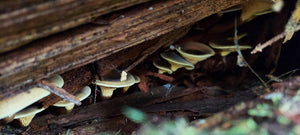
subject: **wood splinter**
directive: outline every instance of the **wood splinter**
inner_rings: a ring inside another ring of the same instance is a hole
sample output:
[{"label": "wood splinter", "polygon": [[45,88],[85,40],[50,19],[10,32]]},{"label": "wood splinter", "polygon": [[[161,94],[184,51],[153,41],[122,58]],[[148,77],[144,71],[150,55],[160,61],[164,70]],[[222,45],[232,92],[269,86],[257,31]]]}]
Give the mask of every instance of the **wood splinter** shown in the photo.
[{"label": "wood splinter", "polygon": [[38,84],[39,87],[43,88],[60,97],[63,98],[63,99],[73,103],[77,105],[81,105],[81,103],[79,99],[78,99],[73,95],[67,92],[65,89],[58,87],[55,85],[46,80],[41,80]]}]

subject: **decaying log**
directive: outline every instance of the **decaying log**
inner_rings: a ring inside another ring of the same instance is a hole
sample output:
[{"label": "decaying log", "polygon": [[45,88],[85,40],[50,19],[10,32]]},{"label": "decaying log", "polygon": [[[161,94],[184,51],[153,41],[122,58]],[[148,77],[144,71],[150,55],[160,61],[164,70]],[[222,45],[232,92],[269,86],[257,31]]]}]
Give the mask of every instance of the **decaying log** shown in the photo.
[{"label": "decaying log", "polygon": [[182,0],[173,1],[167,0],[165,1],[155,1],[109,15],[101,17],[95,20],[108,22],[102,25],[92,24],[84,25],[62,33],[49,37],[45,39],[36,41],[27,45],[26,48],[21,48],[9,53],[0,56],[0,99],[3,99],[21,91],[22,87],[33,83],[37,80],[51,75],[57,73],[61,73],[84,65],[100,59],[124,49],[158,37],[171,31],[177,30],[182,27],[193,23],[221,10],[235,5],[240,3],[240,0],[217,0],[213,1],[197,0],[186,1]]},{"label": "decaying log", "polygon": [[[169,45],[176,41],[186,34],[189,30],[190,26],[187,26],[159,37],[155,39],[145,42],[139,45],[135,46],[129,48],[116,53],[95,62],[97,64],[95,65],[92,63],[82,67],[77,68],[62,74],[66,84],[62,87],[67,90],[69,93],[74,94],[79,90],[95,81],[96,76],[103,76],[122,64],[129,63],[124,66],[128,66],[140,58],[151,54],[155,51],[163,46]],[[39,102],[42,102],[44,107],[47,107],[57,102],[62,99],[54,94],[46,97]]]},{"label": "decaying log", "polygon": [[168,90],[168,89],[164,87],[160,87],[152,89],[148,93],[140,92],[134,93],[130,95],[125,96],[111,100],[100,102],[91,105],[78,108],[73,111],[69,114],[65,115],[55,116],[51,114],[39,117],[33,120],[32,125],[33,131],[38,132],[47,132],[48,125],[57,125],[54,127],[60,127],[60,128],[73,126],[82,124],[86,122],[88,123],[92,120],[102,120],[106,118],[110,118],[121,115],[121,108],[126,105],[136,107],[146,112],[152,113],[178,111],[187,111],[196,112],[202,116],[210,115],[211,113],[215,113],[222,110],[227,108],[241,101],[253,99],[255,95],[249,91],[250,92],[242,92],[233,97],[230,97],[222,99],[204,99],[196,101],[182,102],[173,102],[175,103],[165,102],[184,96],[188,96],[196,92],[207,89],[206,87],[201,88],[189,89],[185,89],[181,87],[175,87],[167,97],[165,94]]},{"label": "decaying log", "polygon": [[0,53],[4,52],[9,51],[27,43],[35,39],[47,36],[51,34],[57,33],[92,21],[95,17],[135,5],[145,2],[150,0],[100,0],[90,0],[82,1],[72,0],[64,1],[66,0],[46,1],[27,0],[25,1],[8,1],[0,1],[0,7],[1,11],[0,18],[1,23],[0,26]]}]

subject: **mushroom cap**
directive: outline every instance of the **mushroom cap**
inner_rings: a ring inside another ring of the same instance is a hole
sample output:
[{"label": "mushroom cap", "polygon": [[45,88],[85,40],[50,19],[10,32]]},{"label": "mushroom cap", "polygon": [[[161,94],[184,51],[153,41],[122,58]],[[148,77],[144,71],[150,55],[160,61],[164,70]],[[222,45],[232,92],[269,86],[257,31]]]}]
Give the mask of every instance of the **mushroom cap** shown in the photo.
[{"label": "mushroom cap", "polygon": [[[2,119],[6,117],[14,114],[30,105],[43,98],[49,95],[50,95],[50,93],[49,91],[42,88],[36,87],[32,88],[27,91],[24,91],[18,94],[0,101],[0,119]],[[59,77],[56,77],[48,79],[56,85],[60,85],[57,83],[60,81],[57,81]],[[61,83],[60,84],[61,86]]]},{"label": "mushroom cap", "polygon": [[[215,53],[213,49],[212,49],[208,46],[202,43],[196,42],[187,42],[184,46],[176,48],[176,49],[181,55],[183,57],[188,61],[192,63],[192,64],[196,64],[197,62],[202,61],[214,55],[215,55]],[[191,52],[192,51],[194,52]]]},{"label": "mushroom cap", "polygon": [[138,76],[134,76],[135,80],[135,83],[139,83],[140,81],[140,77]]},{"label": "mushroom cap", "polygon": [[176,71],[178,69],[183,67],[188,70],[192,70],[194,69],[194,65],[178,55],[174,52],[172,51],[168,51],[170,52],[165,52],[160,54],[162,58],[163,58],[168,61],[171,65],[171,69],[172,71]]},{"label": "mushroom cap", "polygon": [[[84,88],[77,92],[74,96],[80,100],[81,101],[87,98],[91,93],[91,88],[89,86],[85,86]],[[63,100],[58,102],[54,104],[53,105],[53,106],[60,107],[64,107],[72,105],[74,105],[74,103],[67,101]]]},{"label": "mushroom cap", "polygon": [[52,83],[56,84],[56,86],[62,88],[64,84],[64,82],[63,78],[59,75],[56,74],[56,75],[51,76],[50,78],[46,78],[46,80]]},{"label": "mushroom cap", "polygon": [[[213,41],[209,42],[209,44],[212,48],[220,50],[221,54],[221,56],[225,56],[228,55],[228,54],[236,51],[236,47],[233,42],[227,41]],[[252,47],[248,45],[239,45],[239,49],[242,50],[251,49]]]},{"label": "mushroom cap", "polygon": [[36,106],[32,106],[28,107],[24,109],[17,113],[14,119],[17,119],[20,125],[24,127],[29,125],[36,114],[44,110],[45,110],[45,108]]},{"label": "mushroom cap", "polygon": [[135,80],[134,76],[128,73],[127,75],[127,79],[124,81],[120,81],[120,75],[119,77],[115,77],[109,78],[108,77],[103,79],[103,81],[98,80],[97,79],[95,83],[100,86],[109,87],[120,88],[130,86],[134,84],[135,84],[136,80]]},{"label": "mushroom cap", "polygon": [[163,73],[167,72],[168,74],[172,74],[173,72],[170,68],[172,67],[168,64],[170,63],[164,63],[161,61],[155,60],[154,62],[153,60],[153,64],[157,69],[158,67],[158,72],[162,74]]},{"label": "mushroom cap", "polygon": [[16,114],[14,118],[15,119],[17,119],[25,117],[32,115],[34,115],[44,110],[45,110],[45,108],[36,106],[30,106],[22,110],[17,113]]}]

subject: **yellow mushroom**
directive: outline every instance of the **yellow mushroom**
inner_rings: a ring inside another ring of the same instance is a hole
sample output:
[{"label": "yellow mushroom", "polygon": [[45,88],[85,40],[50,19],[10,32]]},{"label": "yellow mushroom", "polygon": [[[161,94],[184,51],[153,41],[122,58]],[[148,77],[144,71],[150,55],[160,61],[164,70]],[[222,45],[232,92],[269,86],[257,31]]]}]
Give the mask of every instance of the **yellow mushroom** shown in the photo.
[{"label": "yellow mushroom", "polygon": [[102,81],[98,80],[95,81],[96,85],[100,86],[102,92],[102,96],[105,98],[109,98],[113,95],[113,91],[117,89],[117,88],[121,88],[130,86],[136,83],[136,80],[134,76],[128,73],[125,81],[120,81],[120,74],[116,74],[112,73],[113,74],[109,74],[108,77],[104,77]]},{"label": "yellow mushroom", "polygon": [[[42,88],[37,87],[33,87],[35,88],[32,88],[27,91],[22,92],[13,96],[0,101],[0,119],[7,118],[5,117],[10,117],[16,113],[30,105],[43,98],[49,95],[51,93],[47,90]],[[63,79],[58,75],[54,75],[53,77],[46,79],[53,83],[59,87],[62,87],[64,82],[63,83]]]},{"label": "yellow mushroom", "polygon": [[[236,47],[233,42],[227,41],[213,41],[209,42],[209,44],[211,47],[220,51],[220,55],[222,56],[226,56],[231,53],[234,52],[236,52]],[[252,47],[248,45],[239,45],[240,50],[242,50],[251,49]]]},{"label": "yellow mushroom", "polygon": [[[75,105],[74,103],[67,101],[63,100],[58,102],[52,105],[58,108],[55,109],[58,111],[58,112],[63,114],[71,112]],[[91,88],[89,86],[85,86],[84,88],[77,92],[74,96],[81,101],[87,98],[91,93]]]},{"label": "yellow mushroom", "polygon": [[30,106],[22,110],[16,114],[14,119],[16,119],[19,125],[25,127],[29,125],[35,115],[40,112],[44,110],[45,110],[45,108],[36,106]]},{"label": "yellow mushroom", "polygon": [[172,51],[168,51],[170,52],[165,52],[160,54],[162,58],[168,61],[171,65],[170,69],[173,71],[177,71],[176,70],[183,67],[188,70],[192,70],[194,69],[194,65],[183,58],[174,52]]},{"label": "yellow mushroom", "polygon": [[188,42],[181,47],[176,48],[176,49],[181,55],[181,56],[185,58],[185,60],[189,61],[190,63],[195,64],[208,58],[214,55],[215,55],[215,53],[213,49],[212,49],[208,46],[202,43],[196,42]]},{"label": "yellow mushroom", "polygon": [[169,63],[165,63],[161,61],[157,60],[156,59],[153,63],[153,64],[157,69],[158,67],[158,73],[162,74],[166,72],[169,74],[172,74],[173,72],[171,69],[171,67]]}]

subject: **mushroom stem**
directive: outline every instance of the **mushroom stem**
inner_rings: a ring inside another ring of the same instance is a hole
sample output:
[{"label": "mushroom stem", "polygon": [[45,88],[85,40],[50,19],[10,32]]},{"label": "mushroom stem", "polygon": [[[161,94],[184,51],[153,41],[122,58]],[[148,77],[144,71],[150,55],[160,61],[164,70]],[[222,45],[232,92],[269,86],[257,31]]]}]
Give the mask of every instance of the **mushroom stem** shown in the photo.
[{"label": "mushroom stem", "polygon": [[114,87],[108,87],[100,86],[102,92],[102,96],[105,98],[111,98],[113,94],[113,91],[117,89]]},{"label": "mushroom stem", "polygon": [[33,115],[31,115],[21,118],[17,119],[19,123],[22,127],[24,127],[28,126],[31,122],[35,115],[34,113]]}]

